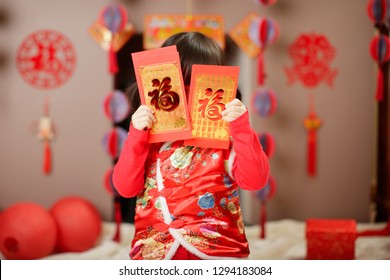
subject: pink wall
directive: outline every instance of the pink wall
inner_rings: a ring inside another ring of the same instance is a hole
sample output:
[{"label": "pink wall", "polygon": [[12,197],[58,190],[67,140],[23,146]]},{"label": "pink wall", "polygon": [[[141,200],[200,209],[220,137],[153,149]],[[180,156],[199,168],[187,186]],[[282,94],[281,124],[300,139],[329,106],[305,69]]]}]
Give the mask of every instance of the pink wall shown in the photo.
[{"label": "pink wall", "polygon": [[[254,0],[192,0],[192,13],[216,13],[224,15],[226,32],[251,11],[271,17],[280,24],[280,39],[265,52],[265,64],[269,77],[266,84],[277,93],[279,107],[274,116],[266,119],[258,117],[250,108],[250,99],[252,92],[256,87],[256,61],[250,59],[237,48],[234,60],[240,67],[240,87],[243,93],[243,99],[250,109],[252,125],[258,131],[264,130],[273,134],[278,148],[271,162],[272,172],[278,183],[278,193],[268,206],[269,219],[291,218],[303,220],[310,217],[341,218],[352,218],[362,221],[368,221],[369,190],[374,168],[375,106],[373,97],[375,68],[368,52],[368,45],[374,34],[372,25],[367,16],[365,1],[346,0],[342,1],[279,0],[275,5],[267,8],[256,5]],[[0,69],[0,127],[2,138],[0,148],[0,210],[18,201],[34,201],[49,207],[58,199],[66,195],[77,194],[88,198],[98,207],[105,219],[111,219],[111,199],[102,186],[103,173],[111,166],[111,161],[102,148],[101,138],[111,125],[101,112],[102,99],[110,90],[113,82],[106,70],[106,55],[87,33],[87,29],[97,17],[99,10],[111,1],[95,0],[77,1],[21,0],[15,1],[3,0],[0,7],[9,12],[8,24],[0,26],[0,49],[8,55],[8,63]],[[71,79],[62,87],[47,92],[33,88],[24,82],[17,71],[15,61],[17,49],[24,38],[34,31],[48,28],[58,30],[67,36],[75,46],[77,54],[77,68]],[[323,84],[314,90],[309,90],[297,83],[288,87],[283,68],[292,64],[285,49],[301,34],[311,32],[324,34],[337,49],[336,57],[331,65],[339,70],[333,89]],[[42,146],[28,130],[28,125],[41,117],[43,100],[48,94],[52,101],[51,116],[58,126],[59,136],[53,143],[54,173],[47,177],[41,174]],[[308,111],[307,95],[314,92],[317,112],[325,124],[319,131],[318,176],[310,179],[305,173],[306,133],[302,123]],[[121,1],[128,9],[130,20],[141,33],[143,16],[147,13],[184,13],[189,2],[181,0],[131,0]],[[250,193],[243,192],[243,209],[247,222],[257,222],[258,203]]]}]

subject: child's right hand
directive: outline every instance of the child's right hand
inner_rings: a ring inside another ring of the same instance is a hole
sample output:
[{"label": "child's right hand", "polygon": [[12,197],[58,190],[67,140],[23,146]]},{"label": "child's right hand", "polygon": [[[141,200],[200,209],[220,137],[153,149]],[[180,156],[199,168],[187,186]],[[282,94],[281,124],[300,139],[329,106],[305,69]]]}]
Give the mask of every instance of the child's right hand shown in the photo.
[{"label": "child's right hand", "polygon": [[156,119],[154,115],[154,111],[152,109],[145,105],[141,105],[134,113],[131,120],[133,127],[139,130],[143,130],[151,128],[154,122],[156,122]]}]

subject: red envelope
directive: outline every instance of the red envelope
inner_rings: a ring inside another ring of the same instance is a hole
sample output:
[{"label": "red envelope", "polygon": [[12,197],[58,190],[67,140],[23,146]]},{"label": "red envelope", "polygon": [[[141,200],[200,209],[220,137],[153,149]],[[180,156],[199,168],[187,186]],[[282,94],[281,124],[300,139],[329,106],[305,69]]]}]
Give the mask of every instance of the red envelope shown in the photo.
[{"label": "red envelope", "polygon": [[229,128],[229,123],[223,120],[221,113],[225,108],[225,104],[231,101],[235,98],[237,89],[239,70],[239,66],[193,65],[189,97],[189,109],[190,113],[193,139],[185,140],[185,144],[191,146],[197,146],[227,149],[230,141]]},{"label": "red envelope", "polygon": [[140,95],[141,103],[148,106],[154,110],[157,121],[154,124],[150,131],[149,142],[163,142],[191,138],[191,127],[180,63],[180,59],[175,45],[167,47],[133,53],[132,56],[138,87]]}]

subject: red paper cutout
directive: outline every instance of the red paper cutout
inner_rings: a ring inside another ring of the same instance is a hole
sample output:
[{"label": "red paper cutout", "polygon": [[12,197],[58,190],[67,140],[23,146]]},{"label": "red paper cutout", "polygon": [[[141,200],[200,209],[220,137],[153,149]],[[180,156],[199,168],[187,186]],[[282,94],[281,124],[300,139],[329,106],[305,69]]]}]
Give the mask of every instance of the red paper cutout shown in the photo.
[{"label": "red paper cutout", "polygon": [[309,88],[317,87],[321,82],[325,82],[331,87],[333,86],[333,82],[338,72],[338,69],[332,69],[329,65],[335,56],[336,50],[329,42],[327,38],[324,35],[314,34],[303,34],[299,36],[293,44],[289,47],[288,52],[293,61],[293,65],[291,68],[285,67],[285,71],[287,75],[289,84],[293,83],[297,80],[301,81],[303,85]]},{"label": "red paper cutout", "polygon": [[70,41],[62,34],[60,32],[52,30],[41,30],[31,34],[23,41],[18,50],[17,55],[17,67],[24,80],[31,85],[40,89],[52,89],[63,85],[72,75],[75,69],[76,61],[76,53],[74,48]]}]

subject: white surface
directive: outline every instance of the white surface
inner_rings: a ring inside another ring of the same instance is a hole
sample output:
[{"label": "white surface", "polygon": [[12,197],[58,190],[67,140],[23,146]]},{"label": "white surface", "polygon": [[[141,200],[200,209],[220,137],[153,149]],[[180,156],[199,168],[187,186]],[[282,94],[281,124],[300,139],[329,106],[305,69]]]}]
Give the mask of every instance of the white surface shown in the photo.
[{"label": "white surface", "polygon": [[[266,226],[266,239],[259,239],[260,230],[258,226],[250,226],[246,227],[246,232],[250,247],[251,253],[249,259],[287,260],[290,259],[306,259],[305,222],[290,220],[269,221]],[[54,254],[46,257],[45,259],[53,259],[108,260],[124,260],[129,259],[128,255],[132,238],[134,233],[134,227],[130,224],[121,224],[121,242],[118,243],[111,240],[115,233],[115,224],[104,222],[101,238],[95,247],[82,253],[70,253]],[[355,249],[355,253],[356,259],[390,259],[390,236],[385,237],[360,237],[356,240]],[[357,224],[357,231],[369,229],[381,229],[386,225],[383,223],[375,224]],[[0,254],[0,259],[4,258]]]}]

